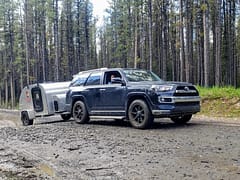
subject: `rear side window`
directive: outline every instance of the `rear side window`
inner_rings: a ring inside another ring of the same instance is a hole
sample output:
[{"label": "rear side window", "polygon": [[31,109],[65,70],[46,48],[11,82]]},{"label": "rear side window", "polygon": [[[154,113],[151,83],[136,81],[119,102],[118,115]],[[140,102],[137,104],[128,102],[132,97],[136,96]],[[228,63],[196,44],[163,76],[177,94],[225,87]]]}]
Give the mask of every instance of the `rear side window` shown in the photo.
[{"label": "rear side window", "polygon": [[89,73],[85,73],[87,74],[78,75],[75,77],[74,78],[71,83],[70,86],[74,87],[75,86],[83,86],[85,83],[89,75]]},{"label": "rear side window", "polygon": [[101,73],[99,72],[97,73],[92,73],[88,79],[87,80],[86,85],[85,83],[86,86],[93,85],[100,85]]}]

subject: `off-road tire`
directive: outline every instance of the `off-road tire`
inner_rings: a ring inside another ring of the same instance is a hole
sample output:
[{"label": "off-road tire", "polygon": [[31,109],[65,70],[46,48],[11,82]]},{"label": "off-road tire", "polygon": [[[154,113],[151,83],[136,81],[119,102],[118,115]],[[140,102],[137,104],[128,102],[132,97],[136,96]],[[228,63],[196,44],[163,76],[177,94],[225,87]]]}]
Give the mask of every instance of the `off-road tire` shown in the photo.
[{"label": "off-road tire", "polygon": [[153,121],[153,117],[148,107],[148,106],[144,100],[138,99],[136,100],[134,100],[130,105],[128,109],[128,118],[131,125],[135,128],[140,129],[144,129],[148,128],[152,125]]},{"label": "off-road tire", "polygon": [[81,124],[87,123],[89,120],[89,116],[85,105],[84,102],[80,101],[76,101],[73,106],[72,115],[76,123]]}]

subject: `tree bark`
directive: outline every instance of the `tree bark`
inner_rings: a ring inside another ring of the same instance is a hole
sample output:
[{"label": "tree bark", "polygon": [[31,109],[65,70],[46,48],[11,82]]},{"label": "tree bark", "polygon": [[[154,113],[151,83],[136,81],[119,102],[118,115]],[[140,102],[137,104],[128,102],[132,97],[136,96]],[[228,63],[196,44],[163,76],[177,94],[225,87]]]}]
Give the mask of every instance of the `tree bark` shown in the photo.
[{"label": "tree bark", "polygon": [[183,15],[184,9],[184,1],[182,0],[180,2],[180,30],[179,28],[180,32],[180,60],[180,80],[182,81],[186,81],[185,64],[185,49],[184,32],[184,19]]},{"label": "tree bark", "polygon": [[204,7],[205,5],[206,9],[204,9],[203,16],[203,22],[204,38],[204,85],[207,87],[209,87],[210,83],[209,85],[209,31],[208,27],[209,27],[208,21],[208,17],[207,4],[205,0]]},{"label": "tree bark", "polygon": [[220,86],[221,82],[221,20],[220,22],[221,16],[220,12],[221,4],[221,0],[216,0],[214,1],[215,7],[215,23],[213,37],[214,35],[214,45],[215,49],[214,49],[215,67],[215,84],[216,86]]},{"label": "tree bark", "polygon": [[27,85],[31,84],[30,83],[30,67],[29,60],[30,62],[29,58],[30,56],[29,49],[29,33],[30,33],[28,29],[28,23],[30,23],[29,14],[29,12],[28,14],[30,8],[29,5],[28,1],[30,0],[25,0],[24,6],[25,18],[24,24],[25,26],[25,30],[24,28],[25,32],[24,31],[25,39],[25,48],[26,64],[26,73]]},{"label": "tree bark", "polygon": [[138,53],[138,14],[136,10],[135,12],[135,31],[134,38],[135,36],[134,41],[134,68],[137,68],[138,55],[137,51]]},{"label": "tree bark", "polygon": [[53,31],[54,35],[54,39],[55,53],[54,70],[54,81],[59,81],[59,60],[60,56],[59,47],[59,38],[58,31],[59,33],[58,23],[59,25],[58,19],[59,15],[58,10],[58,0],[53,0],[54,2],[54,33]]},{"label": "tree bark", "polygon": [[152,71],[152,0],[148,0],[148,10],[149,10],[148,14],[149,12],[148,17],[148,30],[149,46],[149,70]]}]

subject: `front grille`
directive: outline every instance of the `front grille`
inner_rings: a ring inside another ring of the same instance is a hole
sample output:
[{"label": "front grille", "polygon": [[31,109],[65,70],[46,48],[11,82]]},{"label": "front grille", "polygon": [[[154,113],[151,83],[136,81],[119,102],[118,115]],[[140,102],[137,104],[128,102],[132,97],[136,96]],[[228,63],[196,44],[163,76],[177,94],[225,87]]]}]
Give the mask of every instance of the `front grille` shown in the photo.
[{"label": "front grille", "polygon": [[174,96],[198,96],[199,94],[195,87],[193,86],[178,86],[175,91]]}]

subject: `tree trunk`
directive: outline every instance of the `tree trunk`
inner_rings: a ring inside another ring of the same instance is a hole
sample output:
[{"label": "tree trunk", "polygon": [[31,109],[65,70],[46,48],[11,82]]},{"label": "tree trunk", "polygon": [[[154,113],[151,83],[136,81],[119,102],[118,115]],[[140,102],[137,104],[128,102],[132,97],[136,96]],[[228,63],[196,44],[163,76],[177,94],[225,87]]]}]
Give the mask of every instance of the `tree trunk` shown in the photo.
[{"label": "tree trunk", "polygon": [[168,60],[169,62],[168,55],[168,48],[169,50],[168,41],[168,16],[167,12],[168,6],[168,1],[164,0],[163,0],[162,7],[162,18],[163,22],[162,26],[163,30],[162,28],[163,34],[162,39],[163,43],[162,50],[162,78],[165,80],[167,80],[167,76]]},{"label": "tree trunk", "polygon": [[135,36],[134,41],[134,68],[137,68],[138,56],[138,52],[137,54],[138,50],[138,12],[139,11],[135,10],[135,15],[134,13],[135,17],[135,21],[134,38]]},{"label": "tree trunk", "polygon": [[85,4],[85,19],[84,24],[85,40],[85,58],[84,62],[85,68],[86,69],[90,68],[88,67],[90,54],[89,51],[89,26],[88,11],[88,1],[86,1]]},{"label": "tree trunk", "polygon": [[179,31],[180,29],[179,35],[180,33],[180,80],[182,81],[186,81],[185,66],[185,49],[184,32],[184,19],[183,15],[184,9],[183,10],[184,5],[183,2],[184,4],[183,0],[181,0],[180,3],[180,27]]},{"label": "tree trunk", "polygon": [[54,33],[53,31],[54,35],[54,39],[55,53],[54,70],[54,81],[59,81],[59,60],[60,56],[59,49],[59,39],[58,30],[59,32],[58,23],[58,15],[59,17],[58,8],[58,0],[54,0]]},{"label": "tree trunk", "polygon": [[221,0],[215,0],[215,23],[213,37],[214,35],[214,45],[215,49],[214,49],[215,67],[215,84],[216,86],[220,86],[221,80],[221,19],[220,21],[221,17],[220,11],[221,5]]},{"label": "tree trunk", "polygon": [[208,15],[207,6],[206,2],[203,4],[207,7],[206,8],[203,13],[203,22],[204,38],[204,84],[207,88],[209,85],[209,31],[208,27],[209,27],[208,19]]},{"label": "tree trunk", "polygon": [[8,79],[6,75],[5,84],[5,107],[8,108],[8,103],[9,97],[8,99],[9,94],[8,85],[8,80],[6,79]]},{"label": "tree trunk", "polygon": [[148,10],[149,10],[148,14],[149,12],[148,17],[148,30],[149,46],[149,70],[152,71],[152,0],[148,0]]},{"label": "tree trunk", "polygon": [[24,28],[25,32],[24,31],[25,39],[25,49],[26,53],[25,51],[26,56],[25,54],[26,58],[26,73],[27,85],[31,84],[30,83],[30,65],[29,60],[30,62],[29,57],[30,57],[29,48],[29,35],[27,35],[31,32],[28,31],[28,23],[30,23],[29,17],[28,13],[30,8],[29,5],[28,1],[30,0],[25,0],[24,6],[25,8],[25,22],[24,20],[25,30]]},{"label": "tree trunk", "polygon": [[192,13],[193,9],[192,0],[187,0],[186,3],[186,9],[187,7],[186,13],[187,15],[186,20],[186,57],[185,62],[186,62],[185,66],[186,70],[186,81],[188,82],[192,82],[193,84],[193,73],[192,75],[193,69],[192,71],[193,67],[193,17]]}]

